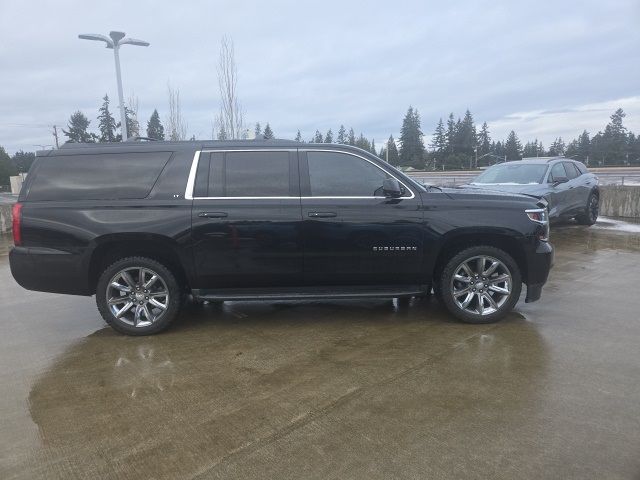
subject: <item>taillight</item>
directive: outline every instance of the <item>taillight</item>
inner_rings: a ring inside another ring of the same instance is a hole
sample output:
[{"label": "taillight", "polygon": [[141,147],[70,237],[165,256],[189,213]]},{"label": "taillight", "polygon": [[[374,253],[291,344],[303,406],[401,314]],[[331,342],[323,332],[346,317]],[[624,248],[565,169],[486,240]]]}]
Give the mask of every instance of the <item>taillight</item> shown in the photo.
[{"label": "taillight", "polygon": [[15,246],[20,246],[22,242],[21,228],[22,218],[22,203],[15,203],[12,208],[12,222],[13,240]]}]

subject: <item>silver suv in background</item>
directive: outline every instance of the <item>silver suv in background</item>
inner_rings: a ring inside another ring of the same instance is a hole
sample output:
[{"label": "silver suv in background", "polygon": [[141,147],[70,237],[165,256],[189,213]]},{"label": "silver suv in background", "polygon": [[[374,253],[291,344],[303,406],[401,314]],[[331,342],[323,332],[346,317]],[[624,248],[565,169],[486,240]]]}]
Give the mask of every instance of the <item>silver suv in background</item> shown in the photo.
[{"label": "silver suv in background", "polygon": [[592,225],[596,222],[599,211],[599,200],[598,177],[588,171],[583,163],[562,157],[536,157],[494,165],[487,169],[463,188],[479,188],[534,196],[546,200],[548,204],[549,217],[553,219],[564,218],[575,218],[580,224]]}]

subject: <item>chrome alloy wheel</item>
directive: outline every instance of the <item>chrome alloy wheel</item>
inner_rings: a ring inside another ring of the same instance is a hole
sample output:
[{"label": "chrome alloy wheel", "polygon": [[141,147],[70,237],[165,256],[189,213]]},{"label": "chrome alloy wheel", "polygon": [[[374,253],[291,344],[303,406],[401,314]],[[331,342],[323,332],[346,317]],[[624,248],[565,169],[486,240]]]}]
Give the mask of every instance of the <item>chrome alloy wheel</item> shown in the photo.
[{"label": "chrome alloy wheel", "polygon": [[450,288],[455,304],[463,311],[479,315],[489,315],[494,313],[509,299],[512,289],[512,278],[511,273],[504,263],[494,257],[486,256],[475,256],[466,260],[456,267],[451,282]]},{"label": "chrome alloy wheel", "polygon": [[115,318],[122,322],[135,327],[146,327],[151,325],[165,313],[169,305],[169,293],[166,283],[159,274],[147,268],[137,267],[129,267],[118,272],[112,277],[106,291],[106,298],[108,307]]}]

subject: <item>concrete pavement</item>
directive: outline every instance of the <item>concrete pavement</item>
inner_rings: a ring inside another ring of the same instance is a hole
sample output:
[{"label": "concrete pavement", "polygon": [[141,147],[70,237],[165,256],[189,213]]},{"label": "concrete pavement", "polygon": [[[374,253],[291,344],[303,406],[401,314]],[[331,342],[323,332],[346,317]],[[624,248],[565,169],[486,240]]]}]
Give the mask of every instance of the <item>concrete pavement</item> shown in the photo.
[{"label": "concrete pavement", "polygon": [[638,294],[640,281],[640,231],[631,229],[587,228],[572,225],[552,227],[552,239],[557,249],[556,264],[539,303],[519,304],[516,311],[500,324],[475,326],[452,321],[433,299],[415,300],[406,308],[385,301],[238,303],[189,308],[166,334],[136,339],[119,335],[103,325],[92,299],[23,291],[10,277],[5,244],[0,249],[0,420],[0,479],[179,478],[337,478],[375,479],[404,478],[583,478],[631,479],[640,476],[640,323]]}]

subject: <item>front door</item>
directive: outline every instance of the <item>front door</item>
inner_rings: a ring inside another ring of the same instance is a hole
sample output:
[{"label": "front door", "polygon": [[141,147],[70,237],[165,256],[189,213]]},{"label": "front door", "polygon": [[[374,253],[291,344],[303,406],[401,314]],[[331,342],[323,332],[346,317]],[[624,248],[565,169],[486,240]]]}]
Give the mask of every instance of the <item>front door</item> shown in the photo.
[{"label": "front door", "polygon": [[270,287],[296,286],[301,284],[303,264],[298,164],[296,150],[268,150],[205,151],[200,154],[194,186],[192,220],[193,253],[198,285],[191,287],[202,289]]},{"label": "front door", "polygon": [[306,285],[396,285],[420,283],[423,275],[422,262],[424,251],[422,227],[423,217],[420,196],[408,186],[403,184],[403,195],[397,199],[384,196],[382,187],[384,179],[393,176],[372,159],[348,151],[310,150],[300,153],[300,165],[305,259],[304,266],[304,277]]}]

